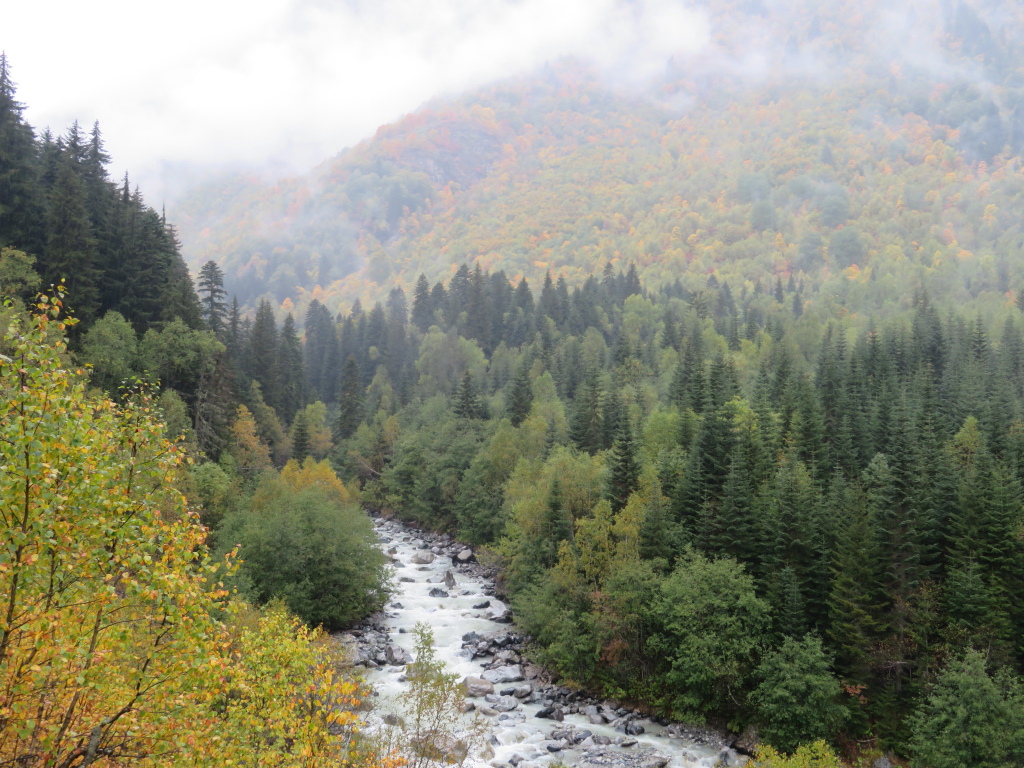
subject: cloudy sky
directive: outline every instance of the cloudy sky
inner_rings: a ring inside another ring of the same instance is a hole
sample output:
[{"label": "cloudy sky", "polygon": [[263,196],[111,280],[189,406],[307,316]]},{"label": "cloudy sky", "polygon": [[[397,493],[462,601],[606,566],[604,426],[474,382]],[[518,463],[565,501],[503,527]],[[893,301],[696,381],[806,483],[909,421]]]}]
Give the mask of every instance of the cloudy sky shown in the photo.
[{"label": "cloudy sky", "polygon": [[61,132],[75,119],[87,127],[98,118],[113,159],[110,170],[115,177],[128,170],[155,206],[195,169],[240,164],[298,172],[372,134],[378,125],[393,121],[437,94],[452,93],[530,69],[565,54],[589,58],[621,82],[639,82],[661,71],[672,54],[699,52],[709,42],[706,18],[681,0],[244,0],[184,0],[159,4],[142,0],[52,0],[46,3],[8,3],[0,33],[0,48],[7,53],[29,123]]}]

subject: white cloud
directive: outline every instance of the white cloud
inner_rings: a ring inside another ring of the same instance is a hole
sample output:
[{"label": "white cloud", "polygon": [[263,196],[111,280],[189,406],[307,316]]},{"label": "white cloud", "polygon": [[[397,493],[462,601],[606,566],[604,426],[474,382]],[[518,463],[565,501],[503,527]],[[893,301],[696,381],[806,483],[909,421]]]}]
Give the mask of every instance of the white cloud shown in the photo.
[{"label": "white cloud", "polygon": [[395,119],[438,93],[452,93],[534,68],[545,61],[567,55],[586,57],[624,84],[636,84],[663,71],[671,54],[698,52],[709,42],[706,16],[675,0],[264,0],[185,0],[161,5],[130,0],[57,0],[49,3],[18,3],[5,10],[0,45],[7,53],[32,125],[62,131],[74,118],[86,125],[98,118],[114,158],[113,175],[127,167],[154,201],[176,167],[244,163],[302,169],[373,133],[378,125]]}]

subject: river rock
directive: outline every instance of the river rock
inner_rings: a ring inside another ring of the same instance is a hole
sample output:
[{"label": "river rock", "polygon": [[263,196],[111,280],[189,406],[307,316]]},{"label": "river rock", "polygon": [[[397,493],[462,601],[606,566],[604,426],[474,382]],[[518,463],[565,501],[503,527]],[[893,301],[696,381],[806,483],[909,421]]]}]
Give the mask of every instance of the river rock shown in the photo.
[{"label": "river rock", "polygon": [[464,688],[467,696],[474,698],[488,695],[493,693],[495,689],[493,684],[487,680],[474,676],[468,676],[461,682]]},{"label": "river rock", "polygon": [[753,756],[759,740],[758,731],[752,726],[748,725],[732,745],[735,750],[741,753]]},{"label": "river rock", "polygon": [[499,712],[509,712],[518,708],[519,704],[518,700],[511,696],[499,696],[495,702],[489,702],[492,708]]},{"label": "river rock", "polygon": [[468,747],[466,743],[447,734],[440,734],[432,732],[413,737],[410,741],[410,745],[417,754],[430,760],[435,760],[446,763],[461,763],[468,755]]},{"label": "river rock", "polygon": [[385,657],[387,663],[397,666],[406,665],[412,663],[413,659],[409,652],[399,646],[390,643],[386,648]]},{"label": "river rock", "polygon": [[430,588],[429,595],[430,597],[439,598],[446,598],[450,596],[448,592],[438,587]]},{"label": "river rock", "polygon": [[594,747],[585,749],[581,758],[576,764],[576,768],[663,768],[670,762],[670,758],[653,751],[645,750],[628,753],[624,753],[615,748]]},{"label": "river rock", "polygon": [[489,600],[474,605],[471,607],[475,610],[480,610],[484,609],[489,608],[491,604]]},{"label": "river rock", "polygon": [[480,676],[493,684],[499,684],[519,682],[524,680],[523,670],[521,665],[507,665],[484,671]]},{"label": "river rock", "polygon": [[[746,764],[750,758],[745,755],[741,755],[731,748],[725,746],[718,755],[716,765],[722,768],[740,768]],[[889,768],[893,768],[890,763]]]},{"label": "river rock", "polygon": [[432,552],[426,551],[417,551],[411,556],[410,561],[415,564],[424,565],[434,562],[435,556]]},{"label": "river rock", "polygon": [[455,560],[459,563],[467,563],[472,561],[475,559],[472,550],[467,548],[462,550],[455,556]]},{"label": "river rock", "polygon": [[625,733],[630,736],[637,736],[642,734],[645,732],[645,728],[636,721],[632,721],[625,725]]}]

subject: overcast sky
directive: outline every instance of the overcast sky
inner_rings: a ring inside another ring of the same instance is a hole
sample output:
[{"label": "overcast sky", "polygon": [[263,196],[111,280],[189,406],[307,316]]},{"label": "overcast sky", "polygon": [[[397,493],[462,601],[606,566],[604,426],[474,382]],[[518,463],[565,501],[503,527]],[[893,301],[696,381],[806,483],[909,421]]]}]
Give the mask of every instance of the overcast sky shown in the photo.
[{"label": "overcast sky", "polygon": [[681,0],[238,0],[182,0],[162,4],[143,0],[8,2],[0,29],[0,48],[7,53],[29,123],[61,132],[75,119],[87,127],[98,118],[113,159],[110,170],[116,178],[127,169],[156,207],[181,179],[185,168],[237,163],[299,172],[372,134],[378,126],[401,117],[435,95],[453,93],[532,68],[564,55],[586,56],[620,80],[639,82],[662,71],[671,54],[699,52],[709,42],[706,18]]}]

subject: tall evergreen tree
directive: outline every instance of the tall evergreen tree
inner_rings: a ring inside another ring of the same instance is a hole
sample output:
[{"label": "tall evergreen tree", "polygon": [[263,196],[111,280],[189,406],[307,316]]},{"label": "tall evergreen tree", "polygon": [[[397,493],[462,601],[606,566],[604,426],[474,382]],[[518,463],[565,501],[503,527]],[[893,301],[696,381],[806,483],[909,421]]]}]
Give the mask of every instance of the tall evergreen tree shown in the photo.
[{"label": "tall evergreen tree", "polygon": [[0,52],[0,247],[13,247],[36,256],[42,252],[44,241],[42,226],[43,220],[43,203],[40,192],[39,173],[33,130],[21,117],[25,106],[16,100],[16,88],[11,76],[10,67],[6,54]]},{"label": "tall evergreen tree", "polygon": [[337,439],[344,440],[352,436],[363,420],[364,416],[363,412],[365,393],[359,368],[355,355],[349,355],[344,366],[339,392],[339,411],[336,423],[335,432]]},{"label": "tall evergreen tree", "polygon": [[202,309],[202,317],[207,327],[221,338],[224,334],[225,328],[227,307],[226,302],[227,292],[224,287],[224,273],[213,260],[208,260],[200,270],[197,286]]},{"label": "tall evergreen tree", "polygon": [[305,405],[305,378],[302,349],[297,333],[293,317],[290,312],[286,317],[281,330],[276,358],[277,408],[280,416],[287,422],[293,421],[296,413]]}]

